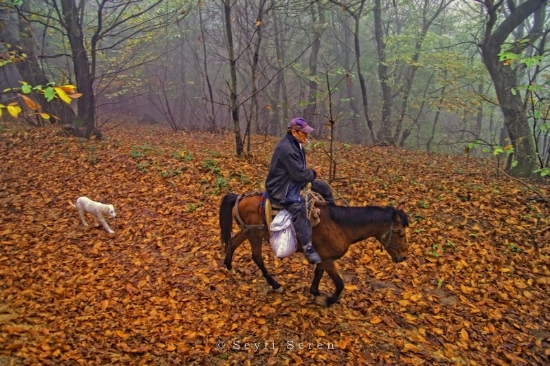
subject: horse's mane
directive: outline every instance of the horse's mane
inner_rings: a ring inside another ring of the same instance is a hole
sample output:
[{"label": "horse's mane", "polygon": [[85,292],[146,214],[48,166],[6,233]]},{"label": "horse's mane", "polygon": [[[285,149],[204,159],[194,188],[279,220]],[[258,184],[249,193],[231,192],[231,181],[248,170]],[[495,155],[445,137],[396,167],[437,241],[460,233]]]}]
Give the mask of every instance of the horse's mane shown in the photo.
[{"label": "horse's mane", "polygon": [[351,207],[329,205],[330,218],[339,224],[354,226],[364,225],[368,223],[386,223],[393,220],[394,213],[398,215],[405,227],[409,225],[408,218],[406,214],[403,210],[399,210],[394,207],[390,206],[383,207],[379,206]]}]

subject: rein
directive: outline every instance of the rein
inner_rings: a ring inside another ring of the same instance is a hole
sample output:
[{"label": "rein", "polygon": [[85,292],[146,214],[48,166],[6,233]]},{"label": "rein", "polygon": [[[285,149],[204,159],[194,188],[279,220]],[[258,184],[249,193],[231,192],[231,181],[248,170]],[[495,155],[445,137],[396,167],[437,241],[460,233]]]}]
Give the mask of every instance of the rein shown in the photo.
[{"label": "rein", "polygon": [[[389,249],[393,247],[393,244],[392,239],[393,233],[399,231],[394,229],[394,222],[392,221],[390,225],[390,228],[381,236],[381,240],[380,241],[384,248],[388,251]],[[384,245],[384,241],[387,236],[388,238],[388,239],[386,243]]]}]

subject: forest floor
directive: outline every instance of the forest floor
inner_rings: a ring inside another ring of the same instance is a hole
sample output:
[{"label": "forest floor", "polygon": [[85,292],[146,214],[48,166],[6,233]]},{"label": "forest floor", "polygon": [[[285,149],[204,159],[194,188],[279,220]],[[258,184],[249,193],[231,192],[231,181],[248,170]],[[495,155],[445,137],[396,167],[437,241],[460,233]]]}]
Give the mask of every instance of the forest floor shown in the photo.
[{"label": "forest floor", "polygon": [[[221,198],[228,191],[239,193],[262,189],[270,156],[277,139],[252,136],[252,156],[236,158],[233,135],[196,132],[175,132],[160,126],[118,126],[99,142],[59,136],[55,127],[34,129],[5,124],[0,131],[0,365],[148,364],[153,365],[180,365],[393,364],[537,365],[550,363],[550,204],[534,192],[549,200],[549,180],[518,181],[498,172],[491,161],[386,148],[335,144],[336,178],[331,184],[341,205],[384,205],[405,202],[409,220],[409,260],[395,265],[374,239],[356,244],[337,263],[346,285],[339,303],[322,309],[308,293],[314,270],[300,254],[277,260],[266,243],[264,250],[265,266],[286,289],[282,294],[271,292],[252,259],[247,243],[235,251],[233,274],[223,267],[223,250],[219,236],[218,211]],[[77,211],[68,204],[83,195],[115,206],[117,218],[108,220],[115,234],[81,224]],[[316,141],[309,145],[308,161],[329,171],[326,142]],[[333,283],[325,275],[320,288],[325,294],[333,291]]]}]

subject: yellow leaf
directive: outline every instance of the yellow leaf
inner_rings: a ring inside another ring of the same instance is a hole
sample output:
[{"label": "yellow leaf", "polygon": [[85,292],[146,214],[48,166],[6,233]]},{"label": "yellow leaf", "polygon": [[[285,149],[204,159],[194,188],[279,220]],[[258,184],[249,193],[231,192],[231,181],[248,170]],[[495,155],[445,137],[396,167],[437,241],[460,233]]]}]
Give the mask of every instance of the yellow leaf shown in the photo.
[{"label": "yellow leaf", "polygon": [[420,351],[419,347],[410,343],[405,343],[404,346],[404,351],[411,351],[415,353],[420,353]]},{"label": "yellow leaf", "polygon": [[464,285],[461,284],[460,287],[461,291],[466,294],[469,294],[473,292],[473,289]]},{"label": "yellow leaf", "polygon": [[47,113],[39,113],[40,116],[44,119],[49,120],[51,116]]},{"label": "yellow leaf", "polygon": [[410,301],[406,300],[399,300],[398,302],[400,306],[405,307],[410,305]]},{"label": "yellow leaf", "polygon": [[469,337],[467,332],[463,327],[461,331],[460,330],[460,335],[462,339],[462,340],[467,341],[469,340]]},{"label": "yellow leaf", "polygon": [[76,88],[76,86],[68,84],[66,85],[59,86],[59,88],[68,93],[74,93]]},{"label": "yellow leaf", "polygon": [[61,87],[54,87],[54,89],[61,100],[63,100],[65,103],[70,104],[71,100],[65,92]]},{"label": "yellow leaf", "polygon": [[19,114],[22,110],[20,106],[16,103],[10,103],[7,107],[8,112],[12,117],[17,118]]},{"label": "yellow leaf", "polygon": [[19,95],[23,100],[27,106],[31,109],[36,111],[37,110],[41,107],[40,106],[27,96],[19,94]]},{"label": "yellow leaf", "polygon": [[378,324],[382,322],[383,321],[380,317],[376,316],[374,316],[370,321],[371,324]]}]

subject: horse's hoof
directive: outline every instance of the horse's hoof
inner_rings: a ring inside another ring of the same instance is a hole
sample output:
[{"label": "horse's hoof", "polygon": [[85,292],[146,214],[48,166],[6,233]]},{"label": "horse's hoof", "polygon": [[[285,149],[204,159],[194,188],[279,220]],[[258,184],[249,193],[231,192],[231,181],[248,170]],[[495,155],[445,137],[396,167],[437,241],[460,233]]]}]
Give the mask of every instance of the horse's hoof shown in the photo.
[{"label": "horse's hoof", "polygon": [[273,289],[274,292],[279,293],[283,293],[284,290],[282,286],[279,287],[275,289]]},{"label": "horse's hoof", "polygon": [[323,296],[315,296],[315,303],[324,307],[328,307],[328,305],[327,298]]}]

